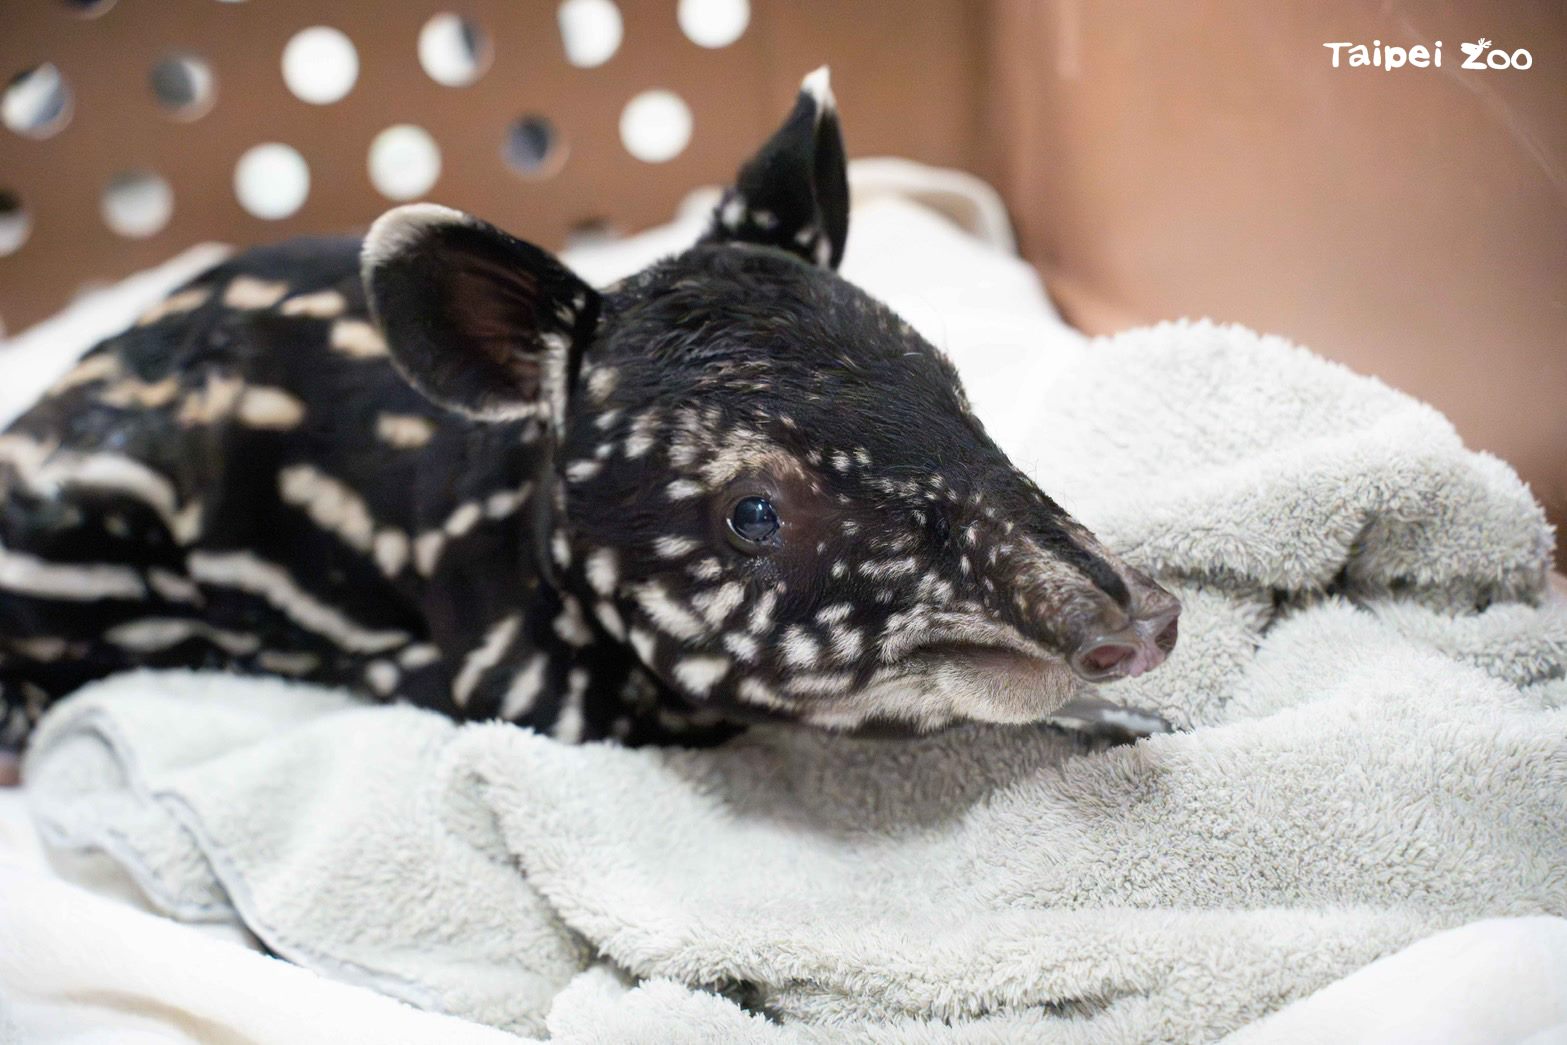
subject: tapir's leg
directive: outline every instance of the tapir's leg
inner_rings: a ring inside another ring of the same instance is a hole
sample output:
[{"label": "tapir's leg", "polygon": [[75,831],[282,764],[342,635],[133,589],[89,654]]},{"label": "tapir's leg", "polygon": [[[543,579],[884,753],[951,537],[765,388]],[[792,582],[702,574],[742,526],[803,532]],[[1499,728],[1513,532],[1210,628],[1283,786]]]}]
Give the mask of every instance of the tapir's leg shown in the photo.
[{"label": "tapir's leg", "polygon": [[1155,712],[1140,708],[1115,704],[1095,696],[1083,695],[1068,702],[1056,711],[1047,722],[1077,731],[1092,739],[1106,741],[1112,744],[1128,743],[1172,730],[1171,724]]}]

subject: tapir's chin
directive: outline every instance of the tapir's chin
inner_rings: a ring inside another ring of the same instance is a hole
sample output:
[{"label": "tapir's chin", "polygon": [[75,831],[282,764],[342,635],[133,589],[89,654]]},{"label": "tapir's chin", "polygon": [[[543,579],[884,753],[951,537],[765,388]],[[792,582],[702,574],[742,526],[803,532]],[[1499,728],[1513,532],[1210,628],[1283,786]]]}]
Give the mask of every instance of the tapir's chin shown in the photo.
[{"label": "tapir's chin", "polygon": [[873,724],[879,732],[895,727],[907,733],[931,732],[964,721],[1012,724],[1032,723],[1048,718],[1077,692],[1082,684],[1065,660],[991,646],[944,644],[919,649],[878,674],[870,684],[835,701],[803,710],[802,719],[818,727],[842,731],[861,731]]},{"label": "tapir's chin", "polygon": [[957,718],[974,721],[1011,724],[1035,722],[1048,717],[1074,695],[1081,684],[1065,659],[1033,656],[1004,648],[974,647],[965,649],[943,650],[941,658],[930,662],[923,684],[952,708]]}]

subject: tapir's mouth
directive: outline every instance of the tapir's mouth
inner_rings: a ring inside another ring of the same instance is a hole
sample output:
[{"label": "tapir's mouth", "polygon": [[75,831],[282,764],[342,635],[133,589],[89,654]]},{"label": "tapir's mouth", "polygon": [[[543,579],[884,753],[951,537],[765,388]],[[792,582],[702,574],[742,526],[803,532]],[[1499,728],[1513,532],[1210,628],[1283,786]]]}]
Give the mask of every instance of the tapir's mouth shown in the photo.
[{"label": "tapir's mouth", "polygon": [[1062,664],[1064,658],[1052,655],[1041,649],[1027,649],[1007,644],[953,639],[947,639],[924,644],[909,653],[908,660],[926,665],[959,664],[979,670],[1014,671],[1033,669]]},{"label": "tapir's mouth", "polygon": [[1137,620],[1118,632],[1095,637],[1074,654],[1067,655],[1003,635],[944,637],[922,643],[906,655],[907,662],[924,666],[959,665],[974,671],[1013,675],[1034,671],[1053,671],[1065,666],[1085,682],[1102,683],[1137,677],[1160,666],[1175,646],[1179,632],[1175,613],[1146,620]]}]

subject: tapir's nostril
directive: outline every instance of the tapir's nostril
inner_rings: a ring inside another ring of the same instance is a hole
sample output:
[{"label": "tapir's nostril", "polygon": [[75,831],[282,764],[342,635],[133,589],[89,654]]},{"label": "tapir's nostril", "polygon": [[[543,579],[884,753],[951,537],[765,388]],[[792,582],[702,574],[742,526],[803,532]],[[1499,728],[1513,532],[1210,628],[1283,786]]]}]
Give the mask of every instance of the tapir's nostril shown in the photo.
[{"label": "tapir's nostril", "polygon": [[1074,659],[1074,666],[1082,677],[1091,680],[1106,679],[1124,674],[1129,662],[1136,658],[1137,650],[1132,646],[1111,642],[1100,642],[1080,651]]},{"label": "tapir's nostril", "polygon": [[1173,650],[1178,638],[1178,612],[1157,635],[1154,640],[1156,646],[1161,650],[1167,653]]},{"label": "tapir's nostril", "polygon": [[1107,633],[1102,632],[1087,639],[1070,657],[1071,668],[1085,681],[1104,682],[1120,678],[1135,677],[1160,665],[1177,643],[1179,607],[1177,603],[1150,616],[1135,619],[1127,628]]},{"label": "tapir's nostril", "polygon": [[1131,604],[1125,611],[1105,596],[1069,621],[1063,635],[1071,669],[1085,681],[1097,683],[1135,677],[1161,666],[1177,645],[1181,606],[1178,600],[1150,579],[1135,571],[1128,571],[1127,585],[1132,594]]}]

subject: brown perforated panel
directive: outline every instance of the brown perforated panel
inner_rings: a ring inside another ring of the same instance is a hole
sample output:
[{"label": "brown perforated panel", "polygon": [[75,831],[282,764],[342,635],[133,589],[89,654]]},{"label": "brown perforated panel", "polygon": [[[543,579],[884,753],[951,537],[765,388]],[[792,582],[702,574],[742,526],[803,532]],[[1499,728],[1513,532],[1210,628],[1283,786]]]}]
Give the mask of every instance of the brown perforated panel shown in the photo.
[{"label": "brown perforated panel", "polygon": [[[737,41],[720,49],[703,48],[687,39],[677,25],[675,0],[617,0],[625,29],[620,49],[602,66],[583,70],[567,63],[553,2],[538,0],[455,0],[451,3],[380,0],[119,0],[98,18],[81,18],[64,0],[31,0],[0,7],[0,79],[46,61],[59,66],[74,93],[73,116],[58,135],[37,141],[0,128],[0,190],[18,195],[32,217],[31,236],[18,252],[0,258],[0,317],[13,332],[59,308],[86,282],[118,278],[205,239],[247,244],[295,234],[359,229],[395,202],[377,193],[368,176],[367,151],[375,135],[392,124],[411,123],[430,131],[442,151],[442,174],[426,197],[473,212],[543,245],[558,249],[574,226],[598,221],[631,230],[663,220],[690,187],[726,179],[788,108],[801,75],[831,61],[852,154],[893,153],[962,166],[977,136],[979,7],[955,0],[910,5],[890,0],[751,0],[751,24]],[[317,24],[345,32],[359,53],[359,79],[341,102],[315,106],[293,96],[281,75],[281,53],[295,32]],[[252,145],[275,141],[291,145],[308,161],[312,189],[303,207],[287,219],[266,222],[245,212],[232,191],[234,164]],[[622,109],[634,95],[648,88],[665,88],[683,97],[695,119],[690,145],[669,163],[647,164],[628,155],[617,131]],[[487,71],[469,87],[443,87],[423,72],[416,53],[419,30],[432,15],[449,10],[473,19],[489,37],[494,57]],[[175,206],[168,226],[146,240],[111,233],[100,216],[100,195],[116,171],[154,170],[171,184]],[[173,120],[154,102],[148,71],[171,51],[188,51],[208,61],[218,81],[215,106],[193,122]],[[568,154],[548,178],[522,178],[503,163],[500,149],[511,121],[528,114],[545,115],[561,132]]]}]

